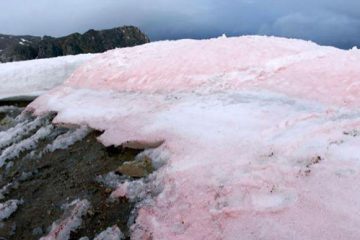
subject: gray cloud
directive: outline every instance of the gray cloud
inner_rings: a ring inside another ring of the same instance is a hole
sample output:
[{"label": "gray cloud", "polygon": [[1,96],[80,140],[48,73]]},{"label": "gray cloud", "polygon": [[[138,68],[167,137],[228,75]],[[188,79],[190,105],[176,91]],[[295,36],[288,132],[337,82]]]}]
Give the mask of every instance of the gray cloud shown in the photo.
[{"label": "gray cloud", "polygon": [[191,0],[136,0],[35,0],[7,0],[0,1],[0,32],[12,34],[52,35],[57,36],[65,35],[74,32],[83,32],[91,28],[100,29],[124,25],[134,25],[138,26],[149,35],[152,40],[186,38],[204,38],[217,36],[226,33],[227,35],[262,34],[301,38],[315,41],[322,44],[333,45],[346,48],[360,44],[360,1],[356,0],[304,0],[300,1],[294,0]]},{"label": "gray cloud", "polygon": [[350,18],[349,16],[326,12],[322,12],[314,14],[310,14],[298,12],[299,13],[293,13],[276,19],[273,23],[264,23],[259,30],[259,34],[283,36],[288,36],[315,41],[321,44],[335,45],[346,48],[354,46],[359,41],[360,33],[360,22],[358,19]]}]

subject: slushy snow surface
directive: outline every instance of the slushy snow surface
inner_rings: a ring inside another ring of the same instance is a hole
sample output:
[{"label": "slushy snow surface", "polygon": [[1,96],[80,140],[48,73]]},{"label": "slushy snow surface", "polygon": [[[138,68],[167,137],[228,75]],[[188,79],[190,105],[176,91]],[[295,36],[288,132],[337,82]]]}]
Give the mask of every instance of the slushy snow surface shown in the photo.
[{"label": "slushy snow surface", "polygon": [[25,61],[0,64],[0,100],[5,99],[19,99],[34,98],[58,85],[62,84],[74,71],[79,66],[95,56],[97,54],[83,54],[81,55],[71,56]]},{"label": "slushy snow surface", "polygon": [[[35,100],[29,108],[39,114],[49,111],[58,111],[55,122],[82,124],[105,132],[98,139],[106,145],[122,145],[137,148],[150,148],[146,151],[154,161],[167,163],[149,178],[150,182],[120,184],[112,197],[141,195],[136,220],[131,229],[131,239],[181,240],[195,239],[224,240],[252,239],[359,239],[360,233],[360,110],[360,50],[345,51],[330,47],[322,47],[310,42],[270,37],[247,36],[236,38],[222,38],[198,41],[190,40],[156,42],[132,48],[118,49],[101,54],[76,70],[66,83]],[[158,187],[158,194],[149,194],[149,186]]]}]

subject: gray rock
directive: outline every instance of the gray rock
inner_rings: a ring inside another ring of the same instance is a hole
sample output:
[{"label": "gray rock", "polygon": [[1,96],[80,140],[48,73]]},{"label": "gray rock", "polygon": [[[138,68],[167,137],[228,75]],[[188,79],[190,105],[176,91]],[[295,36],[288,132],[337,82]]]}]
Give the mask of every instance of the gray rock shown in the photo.
[{"label": "gray rock", "polygon": [[0,35],[0,62],[8,62],[26,60],[45,58],[86,53],[100,53],[111,49],[138,45],[150,42],[149,38],[137,28],[132,26],[126,26],[105,30],[95,31],[97,30],[90,30],[82,34],[78,33],[74,33],[64,37],[56,38],[48,36],[41,37],[27,36],[22,36]]}]

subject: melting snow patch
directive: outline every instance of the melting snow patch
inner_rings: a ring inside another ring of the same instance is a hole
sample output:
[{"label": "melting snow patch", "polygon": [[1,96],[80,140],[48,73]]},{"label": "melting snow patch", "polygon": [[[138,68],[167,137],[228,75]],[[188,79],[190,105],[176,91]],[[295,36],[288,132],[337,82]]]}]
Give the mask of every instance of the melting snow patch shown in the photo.
[{"label": "melting snow patch", "polygon": [[5,194],[6,195],[11,191],[9,190],[14,189],[18,187],[19,183],[16,181],[8,183],[0,189],[0,200],[5,198]]},{"label": "melting snow patch", "polygon": [[65,240],[69,239],[70,232],[76,229],[80,226],[82,221],[81,216],[85,215],[91,204],[86,200],[81,200],[77,199],[79,200],[75,200],[69,204],[64,205],[65,212],[62,218],[52,224],[51,229],[48,235],[44,237],[40,238],[40,240]]},{"label": "melting snow patch", "polygon": [[54,152],[55,150],[60,149],[65,149],[72,145],[76,142],[81,140],[85,137],[87,136],[90,131],[90,129],[89,128],[85,126],[81,126],[81,127],[73,131],[70,131],[57,137],[53,142],[46,147],[44,151]]},{"label": "melting snow patch", "polygon": [[39,117],[32,121],[24,121],[19,123],[15,126],[11,128],[6,131],[0,132],[0,149],[9,145],[17,142],[27,135],[32,131],[36,129],[43,124],[43,119]]},{"label": "melting snow patch", "polygon": [[119,176],[119,175],[113,172],[109,172],[108,174],[102,175],[96,177],[96,181],[104,186],[112,189],[116,189],[120,184],[124,183],[124,181],[128,180],[128,177],[123,176]]},{"label": "melting snow patch", "polygon": [[93,239],[95,240],[119,240],[124,239],[124,235],[119,228],[115,225],[115,226],[107,228],[106,230],[102,232]]},{"label": "melting snow patch", "polygon": [[0,156],[0,167],[4,166],[6,160],[12,159],[19,156],[21,153],[27,150],[31,150],[35,148],[40,140],[44,138],[50,134],[52,129],[54,128],[52,124],[47,126],[39,128],[36,133],[30,136],[30,137],[23,140],[18,143],[11,145],[2,152]]},{"label": "melting snow patch", "polygon": [[11,214],[15,212],[17,210],[18,206],[18,205],[22,204],[22,201],[20,200],[9,200],[3,203],[0,203],[0,221],[2,221],[6,219],[11,216]]}]

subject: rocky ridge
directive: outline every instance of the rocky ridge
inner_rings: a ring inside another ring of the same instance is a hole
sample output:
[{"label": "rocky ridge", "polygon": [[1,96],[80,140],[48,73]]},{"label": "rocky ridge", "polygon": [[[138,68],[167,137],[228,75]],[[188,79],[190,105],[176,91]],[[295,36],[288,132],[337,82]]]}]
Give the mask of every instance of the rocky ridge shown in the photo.
[{"label": "rocky ridge", "polygon": [[77,33],[70,34],[70,35],[58,38],[47,36],[42,37],[30,36],[16,36],[0,34],[0,62],[8,62],[55,57],[69,55],[73,55],[85,53],[100,53],[111,49],[125,47],[129,47],[146,43],[150,41],[148,37],[136,27],[130,26],[124,26],[111,29],[97,31],[92,29],[83,34]]}]

